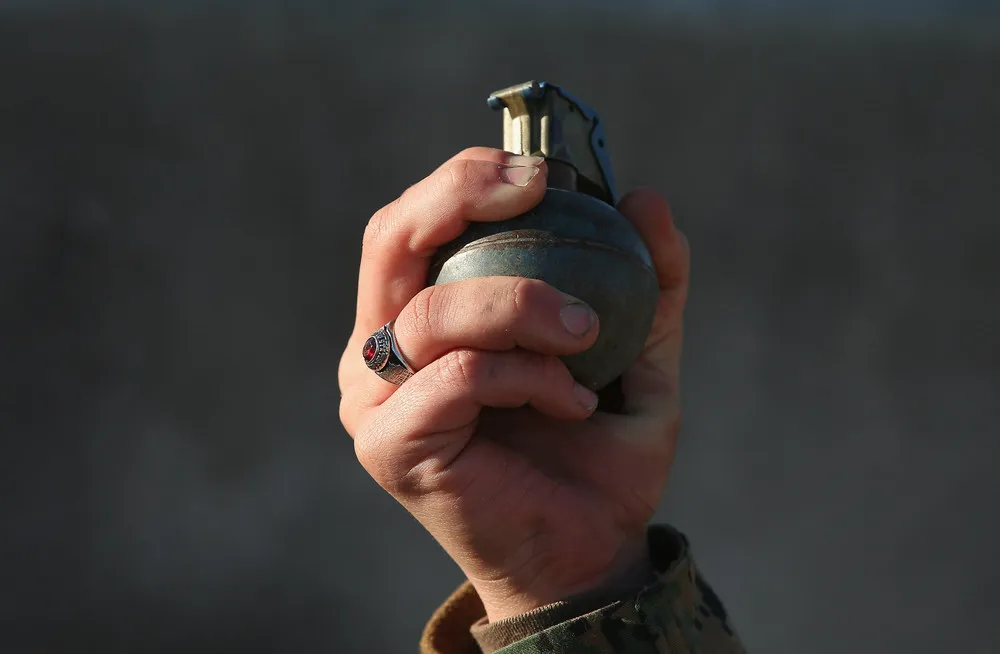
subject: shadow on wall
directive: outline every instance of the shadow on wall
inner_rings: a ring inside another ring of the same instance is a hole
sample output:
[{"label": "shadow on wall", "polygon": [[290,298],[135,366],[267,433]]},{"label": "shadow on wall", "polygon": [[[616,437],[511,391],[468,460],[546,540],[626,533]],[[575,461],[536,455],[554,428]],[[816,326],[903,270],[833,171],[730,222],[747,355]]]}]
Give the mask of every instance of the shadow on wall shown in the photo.
[{"label": "shadow on wall", "polygon": [[336,365],[352,319],[362,226],[371,213],[465,145],[498,143],[501,125],[483,102],[488,91],[533,77],[553,79],[593,104],[604,116],[621,187],[650,183],[666,190],[693,245],[695,267],[686,363],[687,425],[663,517],[685,528],[752,650],[786,652],[975,650],[991,637],[986,579],[996,578],[998,537],[975,529],[999,489],[988,461],[997,453],[1000,205],[1000,44],[985,36],[687,28],[650,24],[529,25],[502,32],[484,19],[358,25],[326,20],[263,22],[224,15],[154,21],[123,13],[7,14],[0,18],[0,428],[5,435],[2,636],[5,651],[383,652],[412,650],[425,617],[461,578],[437,547],[357,466],[337,419]]}]

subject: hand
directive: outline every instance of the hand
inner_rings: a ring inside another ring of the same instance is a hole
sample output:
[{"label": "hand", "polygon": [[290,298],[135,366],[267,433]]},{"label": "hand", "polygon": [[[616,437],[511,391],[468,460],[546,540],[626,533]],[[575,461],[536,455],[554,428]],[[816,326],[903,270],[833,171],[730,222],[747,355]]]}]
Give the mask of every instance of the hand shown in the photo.
[{"label": "hand", "polygon": [[[649,246],[661,285],[657,313],[643,353],[623,377],[624,414],[595,411],[596,395],[576,383],[557,356],[580,352],[593,344],[600,326],[588,307],[540,281],[509,277],[480,278],[425,289],[428,266],[435,249],[460,235],[469,221],[495,221],[517,216],[539,203],[545,192],[547,169],[543,160],[475,147],[461,153],[374,215],[366,229],[361,263],[356,325],[340,362],[341,416],[365,470],[426,527],[466,574],[486,606],[488,618],[494,622],[576,594],[639,579],[649,571],[644,532],[666,484],[680,422],[679,369],[689,258],[685,239],[674,227],[668,205],[657,193],[642,189],[626,196],[619,206]],[[396,342],[417,373],[399,388],[382,380],[363,364],[361,346],[374,331],[394,318]]]}]

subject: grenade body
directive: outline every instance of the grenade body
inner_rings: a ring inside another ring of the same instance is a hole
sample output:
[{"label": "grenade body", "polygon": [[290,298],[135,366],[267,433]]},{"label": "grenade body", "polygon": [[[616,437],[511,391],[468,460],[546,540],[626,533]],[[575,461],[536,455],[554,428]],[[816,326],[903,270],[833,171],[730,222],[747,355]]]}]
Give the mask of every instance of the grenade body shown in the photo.
[{"label": "grenade body", "polygon": [[607,203],[580,192],[549,188],[541,203],[529,212],[505,221],[473,224],[457,239],[440,250],[431,266],[429,284],[441,284],[485,276],[515,276],[542,280],[563,292],[587,302],[599,316],[599,335],[595,345],[581,353],[562,358],[577,381],[594,390],[601,389],[621,375],[639,356],[651,328],[657,302],[658,284],[649,252],[639,235],[625,217]]}]

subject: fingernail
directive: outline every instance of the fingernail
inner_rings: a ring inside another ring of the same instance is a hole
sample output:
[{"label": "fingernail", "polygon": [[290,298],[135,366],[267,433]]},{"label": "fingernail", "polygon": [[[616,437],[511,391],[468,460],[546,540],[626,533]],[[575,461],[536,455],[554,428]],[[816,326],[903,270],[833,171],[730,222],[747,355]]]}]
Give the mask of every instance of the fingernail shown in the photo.
[{"label": "fingernail", "polygon": [[506,165],[513,167],[537,167],[546,160],[540,156],[516,155],[510,155],[506,163]]},{"label": "fingernail", "polygon": [[573,299],[562,307],[560,314],[561,319],[564,326],[570,333],[576,336],[581,336],[587,333],[593,327],[596,317],[592,309],[587,305],[579,300]]},{"label": "fingernail", "polygon": [[502,181],[519,187],[526,187],[539,172],[539,168],[535,167],[507,167],[501,166],[500,171],[500,177]]},{"label": "fingernail", "polygon": [[574,394],[579,404],[588,411],[593,411],[596,407],[598,403],[598,397],[594,392],[576,382],[574,389]]}]

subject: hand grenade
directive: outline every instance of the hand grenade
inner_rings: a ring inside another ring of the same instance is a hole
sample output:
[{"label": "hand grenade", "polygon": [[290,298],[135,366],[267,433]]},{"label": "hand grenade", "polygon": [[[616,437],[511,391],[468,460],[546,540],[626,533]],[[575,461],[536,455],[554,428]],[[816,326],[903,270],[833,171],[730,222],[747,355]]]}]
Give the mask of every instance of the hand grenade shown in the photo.
[{"label": "hand grenade", "polygon": [[541,203],[526,213],[506,221],[471,224],[459,238],[439,250],[430,269],[429,284],[441,284],[483,276],[514,276],[539,279],[588,303],[599,316],[599,337],[590,350],[562,358],[577,382],[598,391],[617,379],[639,356],[651,327],[657,302],[658,283],[649,251],[633,226],[615,207],[618,201],[603,126],[597,114],[564,90],[550,83],[532,81],[497,91],[487,99],[490,107],[503,113],[503,149],[515,154],[545,156],[549,170],[548,187]]}]

